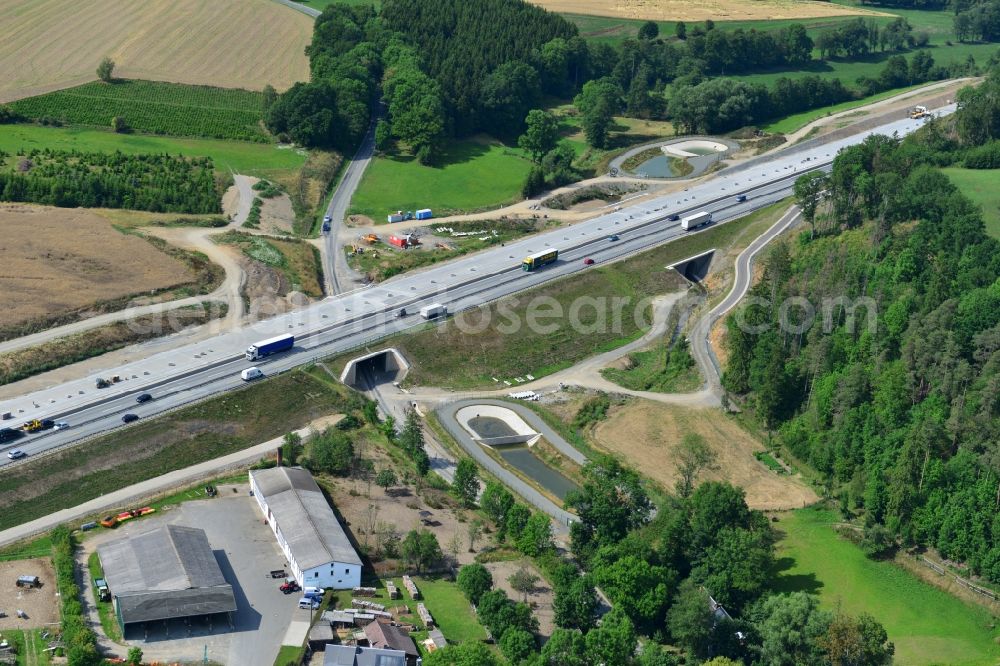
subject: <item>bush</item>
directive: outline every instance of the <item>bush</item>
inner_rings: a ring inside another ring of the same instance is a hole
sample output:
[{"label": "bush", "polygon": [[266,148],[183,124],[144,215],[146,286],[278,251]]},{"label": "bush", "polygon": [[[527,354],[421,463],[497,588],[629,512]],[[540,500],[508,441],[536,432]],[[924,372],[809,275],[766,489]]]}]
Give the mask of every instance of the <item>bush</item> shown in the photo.
[{"label": "bush", "polygon": [[582,429],[591,424],[599,422],[606,418],[608,410],[611,404],[608,396],[602,393],[584,403],[578,411],[573,421],[573,425],[578,428]]},{"label": "bush", "polygon": [[963,167],[971,169],[993,169],[1000,168],[1000,141],[992,141],[969,151],[963,163]]}]

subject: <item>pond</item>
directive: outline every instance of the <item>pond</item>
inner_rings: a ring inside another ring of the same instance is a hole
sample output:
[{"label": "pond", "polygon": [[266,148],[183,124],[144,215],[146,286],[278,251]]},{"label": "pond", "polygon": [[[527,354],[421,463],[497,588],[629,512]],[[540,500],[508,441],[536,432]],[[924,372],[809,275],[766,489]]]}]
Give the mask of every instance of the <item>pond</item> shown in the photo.
[{"label": "pond", "polygon": [[569,491],[578,489],[578,485],[537,457],[531,449],[525,446],[516,446],[514,447],[499,447],[495,449],[502,459],[509,465],[515,468],[561,500],[566,496]]},{"label": "pond", "polygon": [[670,178],[676,175],[672,168],[670,158],[666,155],[659,155],[644,162],[632,171],[637,175],[643,175],[654,178]]}]

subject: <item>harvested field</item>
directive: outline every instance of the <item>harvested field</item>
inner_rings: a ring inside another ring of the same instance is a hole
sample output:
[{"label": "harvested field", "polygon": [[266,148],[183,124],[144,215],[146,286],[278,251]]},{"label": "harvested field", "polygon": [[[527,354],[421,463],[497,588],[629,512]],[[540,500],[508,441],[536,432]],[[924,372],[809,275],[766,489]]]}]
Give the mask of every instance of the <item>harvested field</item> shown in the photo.
[{"label": "harvested field", "polygon": [[[0,630],[38,628],[59,623],[59,617],[57,599],[57,589],[54,572],[51,562],[47,557],[23,560],[14,560],[0,563],[0,609],[6,613],[7,617],[0,618]],[[15,587],[14,582],[19,575],[35,575],[39,577],[42,584],[40,588],[31,589]],[[21,619],[16,616],[17,609],[25,611],[28,619]]]},{"label": "harvested field", "polygon": [[530,0],[533,3],[553,12],[615,17],[619,18],[668,21],[741,20],[763,20],[809,18],[850,15],[880,15],[880,13],[826,2],[815,2],[803,0],[706,0],[695,2],[688,0],[619,0],[613,3],[602,0]]},{"label": "harvested field", "polygon": [[89,306],[125,298],[132,294],[143,294],[193,282],[196,277],[183,262],[168,255],[141,237],[120,233],[105,218],[86,210],[12,204],[0,206],[0,228],[5,229],[0,246],[0,291],[17,296],[9,299],[4,311],[3,328],[7,329],[35,321],[74,320],[73,313]]},{"label": "harvested field", "polygon": [[817,495],[798,478],[778,475],[754,458],[754,452],[764,450],[763,446],[734,422],[720,416],[716,410],[684,408],[636,399],[611,410],[608,417],[594,429],[593,438],[599,446],[621,456],[629,464],[668,488],[672,488],[677,479],[674,450],[684,435],[690,432],[701,434],[717,456],[718,469],[702,473],[700,480],[725,480],[746,490],[747,503],[753,508],[768,510],[799,508],[817,501]]},{"label": "harvested field", "polygon": [[261,90],[268,83],[281,90],[310,77],[304,49],[311,39],[313,22],[309,17],[268,0],[93,0],[69,4],[60,0],[13,0],[0,4],[0,25],[4,25],[4,39],[0,45],[0,70],[8,73],[0,82],[0,102],[28,97],[94,80],[97,65],[105,55],[115,60],[117,77]]}]

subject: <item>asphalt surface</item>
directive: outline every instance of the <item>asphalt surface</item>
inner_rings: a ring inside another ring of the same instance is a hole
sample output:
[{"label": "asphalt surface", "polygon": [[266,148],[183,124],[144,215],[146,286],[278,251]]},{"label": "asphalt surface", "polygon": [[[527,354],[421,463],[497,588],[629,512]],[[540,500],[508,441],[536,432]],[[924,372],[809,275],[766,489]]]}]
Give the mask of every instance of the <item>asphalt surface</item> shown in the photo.
[{"label": "asphalt surface", "polygon": [[374,154],[375,130],[377,120],[373,120],[366,133],[359,148],[346,169],[328,205],[325,215],[332,218],[330,232],[324,232],[322,251],[323,272],[326,278],[326,294],[341,294],[344,290],[344,286],[350,284],[350,271],[343,260],[344,255],[340,241],[340,232],[351,200]]},{"label": "asphalt surface", "polygon": [[[715,225],[731,220],[786,198],[799,174],[829,165],[838,149],[859,142],[871,134],[905,134],[920,126],[921,122],[903,119],[826,144],[803,147],[758,160],[685,191],[649,199],[578,224],[531,237],[327,299],[297,311],[259,322],[209,339],[108,370],[102,376],[120,375],[123,381],[106,389],[96,390],[93,379],[76,380],[0,402],[0,415],[11,413],[12,419],[0,422],[0,426],[17,425],[33,417],[69,421],[72,427],[63,431],[48,431],[2,445],[3,449],[18,447],[31,456],[122,426],[121,416],[130,412],[144,418],[241,386],[240,370],[256,365],[269,376],[339,352],[365,347],[387,335],[428,324],[415,313],[424,305],[442,302],[453,314],[585,269],[584,257],[602,263],[617,260],[693,232],[682,232],[679,221],[667,221],[668,215],[712,211]],[[296,334],[294,350],[252,363],[242,356],[249,344],[283,333]],[[519,267],[524,256],[552,246],[560,250],[560,261],[536,271],[524,272]],[[136,394],[149,391],[156,399],[140,406],[135,403]],[[748,196],[745,202],[737,202],[738,193]],[[618,234],[620,241],[609,241],[610,234]],[[0,465],[12,464],[4,455]],[[406,316],[396,316],[405,307]]]},{"label": "asphalt surface", "polygon": [[800,210],[794,206],[763,234],[754,240],[736,259],[734,282],[730,291],[724,299],[707,313],[696,325],[691,335],[693,339],[691,350],[710,391],[717,396],[722,395],[721,378],[721,369],[710,346],[709,337],[712,328],[717,321],[736,306],[743,298],[751,286],[753,279],[753,262],[764,247],[800,221]]}]

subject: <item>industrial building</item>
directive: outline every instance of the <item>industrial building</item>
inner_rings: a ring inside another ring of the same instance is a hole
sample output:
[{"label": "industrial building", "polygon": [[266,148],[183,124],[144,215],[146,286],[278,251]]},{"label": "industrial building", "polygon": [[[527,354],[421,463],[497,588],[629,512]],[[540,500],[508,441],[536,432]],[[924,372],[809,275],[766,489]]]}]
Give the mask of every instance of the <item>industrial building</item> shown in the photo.
[{"label": "industrial building", "polygon": [[[130,625],[155,621],[225,614],[235,611],[237,607],[232,587],[225,579],[203,530],[175,525],[168,525],[152,531],[102,544],[97,550],[112,599],[117,619],[123,631]],[[231,622],[226,614],[225,621]]]},{"label": "industrial building", "polygon": [[362,562],[323,494],[310,473],[300,468],[277,467],[249,472],[251,490],[264,517],[274,534],[287,560],[293,576],[301,586],[340,589],[352,589],[361,585]]}]

